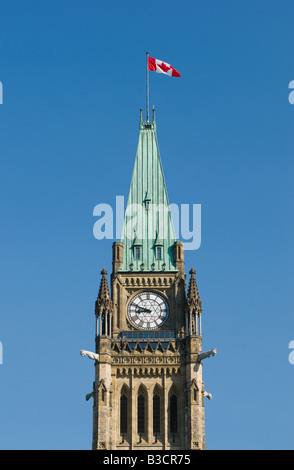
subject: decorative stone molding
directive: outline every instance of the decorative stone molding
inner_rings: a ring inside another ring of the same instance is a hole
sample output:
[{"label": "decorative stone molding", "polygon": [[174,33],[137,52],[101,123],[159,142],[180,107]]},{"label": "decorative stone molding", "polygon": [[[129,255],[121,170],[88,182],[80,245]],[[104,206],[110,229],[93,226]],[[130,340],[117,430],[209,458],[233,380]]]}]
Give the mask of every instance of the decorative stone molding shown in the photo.
[{"label": "decorative stone molding", "polygon": [[143,366],[143,367],[128,368],[124,367],[118,367],[116,370],[116,377],[127,377],[132,375],[132,372],[134,377],[160,377],[165,374],[171,377],[176,375],[181,374],[181,370],[180,366],[167,367],[163,368],[153,367],[147,367]]},{"label": "decorative stone molding", "polygon": [[160,364],[164,365],[175,364],[181,364],[181,358],[178,354],[177,356],[164,356],[160,357],[152,356],[141,356],[143,357],[135,356],[129,356],[131,357],[123,356],[117,356],[113,358],[113,364],[128,364],[132,365],[149,364]]},{"label": "decorative stone molding", "polygon": [[126,288],[131,287],[168,287],[174,284],[176,280],[175,276],[171,277],[159,277],[155,276],[145,277],[138,276],[132,277],[128,276],[130,277],[122,278],[121,282]]}]

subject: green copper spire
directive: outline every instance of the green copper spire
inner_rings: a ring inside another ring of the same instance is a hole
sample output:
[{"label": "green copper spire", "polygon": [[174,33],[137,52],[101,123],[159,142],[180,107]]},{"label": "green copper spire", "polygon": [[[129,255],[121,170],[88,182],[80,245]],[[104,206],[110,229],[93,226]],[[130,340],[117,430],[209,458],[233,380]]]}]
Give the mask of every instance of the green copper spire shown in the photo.
[{"label": "green copper spire", "polygon": [[167,193],[160,156],[156,133],[155,110],[153,110],[153,122],[143,122],[141,113],[139,139],[124,223],[121,242],[123,243],[123,261],[118,271],[149,271],[153,272],[172,271],[177,271],[173,258],[173,246],[176,240],[170,212]]}]

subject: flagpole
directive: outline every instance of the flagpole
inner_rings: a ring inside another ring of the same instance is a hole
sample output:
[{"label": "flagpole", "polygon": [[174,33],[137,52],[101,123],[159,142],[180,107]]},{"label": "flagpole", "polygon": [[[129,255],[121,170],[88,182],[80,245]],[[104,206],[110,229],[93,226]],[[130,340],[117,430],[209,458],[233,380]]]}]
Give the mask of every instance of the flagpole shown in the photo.
[{"label": "flagpole", "polygon": [[146,89],[147,95],[147,122],[149,122],[149,77],[148,62],[149,52],[146,52],[146,58],[147,80],[147,91]]}]

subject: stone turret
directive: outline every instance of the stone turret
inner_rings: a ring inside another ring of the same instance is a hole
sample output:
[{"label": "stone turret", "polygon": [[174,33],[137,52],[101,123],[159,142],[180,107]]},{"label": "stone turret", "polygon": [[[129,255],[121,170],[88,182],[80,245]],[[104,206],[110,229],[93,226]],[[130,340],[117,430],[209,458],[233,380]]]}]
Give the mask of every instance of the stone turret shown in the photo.
[{"label": "stone turret", "polygon": [[196,272],[194,268],[192,268],[189,273],[190,274],[190,278],[186,300],[186,328],[187,336],[194,335],[201,335],[201,322],[202,306],[199,294],[195,276]]},{"label": "stone turret", "polygon": [[101,281],[98,295],[95,306],[95,311],[97,323],[96,331],[97,335],[102,335],[111,336],[112,330],[112,326],[113,304],[110,295],[108,284],[106,276],[107,272],[104,267],[101,272],[102,277]]}]

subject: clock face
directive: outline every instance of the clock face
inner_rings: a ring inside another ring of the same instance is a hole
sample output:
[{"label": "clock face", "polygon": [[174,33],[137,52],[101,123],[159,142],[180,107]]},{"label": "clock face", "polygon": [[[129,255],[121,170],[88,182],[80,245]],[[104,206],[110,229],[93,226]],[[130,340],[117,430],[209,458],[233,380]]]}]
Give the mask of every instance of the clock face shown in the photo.
[{"label": "clock face", "polygon": [[169,309],[168,304],[164,298],[160,295],[156,293],[150,292],[143,292],[136,295],[130,302],[128,306],[128,317],[131,323],[136,327],[140,329],[147,330],[151,330],[156,329],[160,327],[164,324],[167,319],[169,315]]}]

